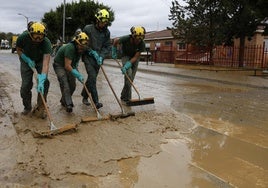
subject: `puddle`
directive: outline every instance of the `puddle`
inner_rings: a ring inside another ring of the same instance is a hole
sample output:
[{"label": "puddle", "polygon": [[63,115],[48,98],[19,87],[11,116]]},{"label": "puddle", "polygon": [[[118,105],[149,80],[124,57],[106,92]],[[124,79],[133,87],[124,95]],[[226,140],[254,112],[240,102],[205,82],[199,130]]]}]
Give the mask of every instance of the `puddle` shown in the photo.
[{"label": "puddle", "polygon": [[256,183],[258,183],[258,187],[264,187],[268,184],[267,179],[268,165],[267,161],[268,155],[268,150],[264,148],[258,146],[238,139],[227,136],[215,131],[200,126],[195,129],[191,135],[192,143],[191,141],[192,160],[194,165],[199,168],[210,173],[226,182],[232,182],[232,185],[239,187],[256,187]]},{"label": "puddle", "polygon": [[191,154],[186,144],[179,140],[175,140],[171,139],[172,140],[168,140],[168,144],[161,145],[163,151],[158,154],[151,157],[147,158],[142,157],[138,165],[137,170],[139,175],[138,180],[134,187],[136,188],[149,187],[159,188],[168,187],[184,187],[191,182],[191,173],[189,169],[189,165],[188,163],[191,159]]}]

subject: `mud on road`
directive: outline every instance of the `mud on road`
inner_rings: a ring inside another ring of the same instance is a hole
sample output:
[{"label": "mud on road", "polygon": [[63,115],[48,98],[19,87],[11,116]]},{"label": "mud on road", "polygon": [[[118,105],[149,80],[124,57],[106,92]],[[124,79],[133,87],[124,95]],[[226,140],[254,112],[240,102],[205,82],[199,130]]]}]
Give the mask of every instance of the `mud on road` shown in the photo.
[{"label": "mud on road", "polygon": [[[124,106],[127,111],[135,110],[137,115],[124,119],[110,120],[81,123],[81,117],[90,116],[96,116],[93,110],[81,104],[81,98],[78,93],[74,95],[75,112],[71,114],[67,114],[64,109],[60,106],[58,89],[56,77],[51,76],[50,81],[54,86],[51,87],[48,99],[48,105],[53,117],[53,123],[59,127],[69,123],[78,124],[78,131],[58,135],[53,138],[38,139],[33,137],[32,131],[37,130],[44,130],[48,129],[48,121],[30,115],[26,116],[21,116],[22,106],[19,94],[20,78],[16,72],[9,72],[3,68],[0,72],[0,77],[1,97],[0,101],[1,109],[1,133],[0,141],[1,145],[0,164],[0,184],[4,186],[33,187],[132,187],[137,176],[136,168],[141,157],[150,157],[161,152],[161,144],[167,143],[167,139],[177,139],[181,137],[179,132],[187,132],[190,127],[194,126],[189,118],[174,111],[168,107],[162,106],[159,109],[159,104],[149,105],[141,110],[137,107],[132,108]],[[113,113],[120,114],[120,109],[113,104],[109,109],[99,111],[103,114]],[[104,103],[109,100],[110,96],[103,96]],[[33,88],[33,101],[35,101],[36,95]],[[127,177],[131,175],[133,179]]]}]

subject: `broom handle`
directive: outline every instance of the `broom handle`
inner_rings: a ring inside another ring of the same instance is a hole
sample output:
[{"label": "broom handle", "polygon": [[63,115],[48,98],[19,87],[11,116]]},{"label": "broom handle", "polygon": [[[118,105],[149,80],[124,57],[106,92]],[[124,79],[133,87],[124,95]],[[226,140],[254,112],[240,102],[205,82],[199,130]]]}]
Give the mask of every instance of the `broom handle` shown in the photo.
[{"label": "broom handle", "polygon": [[51,124],[52,121],[52,118],[49,110],[47,106],[46,102],[42,93],[39,93],[39,95],[40,95],[45,109],[47,113],[48,118]]},{"label": "broom handle", "polygon": [[[126,78],[128,79],[131,84],[138,95],[139,99],[141,98],[139,93],[137,89],[132,81],[129,76],[125,73]],[[122,69],[122,66],[117,59],[113,59],[118,63],[118,64]]]},{"label": "broom handle", "polygon": [[105,77],[114,95],[121,109],[122,113],[125,113],[123,108],[114,90],[106,74],[102,65],[100,65],[100,66]]},{"label": "broom handle", "polygon": [[84,82],[83,85],[88,96],[89,97],[93,107],[97,114],[99,115],[99,113],[98,109],[97,109],[92,97],[91,94],[88,89],[86,85],[85,84]]},{"label": "broom handle", "polygon": [[[52,117],[49,110],[47,106],[47,104],[42,93],[38,93],[40,96],[43,103],[45,109],[47,113],[48,118],[50,122],[50,125],[54,124],[52,122]],[[38,76],[37,70],[33,68],[32,69],[33,73],[34,72],[37,83],[38,83],[37,74]]]}]

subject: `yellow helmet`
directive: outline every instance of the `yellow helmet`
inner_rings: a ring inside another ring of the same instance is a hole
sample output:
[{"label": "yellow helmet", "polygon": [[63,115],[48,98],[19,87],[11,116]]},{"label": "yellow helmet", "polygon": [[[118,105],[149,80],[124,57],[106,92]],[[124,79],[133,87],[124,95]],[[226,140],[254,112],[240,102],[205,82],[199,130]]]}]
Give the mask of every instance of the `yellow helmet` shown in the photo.
[{"label": "yellow helmet", "polygon": [[31,22],[28,22],[27,26],[27,30],[30,31],[30,26],[31,28],[32,24],[36,23],[33,21],[29,21]]},{"label": "yellow helmet", "polygon": [[87,46],[88,44],[89,37],[88,36],[85,32],[81,32],[74,37],[74,41],[78,44],[83,46]]},{"label": "yellow helmet", "polygon": [[45,35],[47,34],[47,30],[45,25],[44,23],[36,22],[31,23],[33,24],[29,24],[28,30],[32,36],[32,34],[38,34]]},{"label": "yellow helmet", "polygon": [[108,22],[109,20],[109,13],[106,9],[102,9],[98,11],[95,15],[95,17],[96,17],[98,21],[103,22]]},{"label": "yellow helmet", "polygon": [[133,26],[130,30],[133,37],[140,39],[144,39],[145,35],[146,32],[144,27],[140,26]]}]

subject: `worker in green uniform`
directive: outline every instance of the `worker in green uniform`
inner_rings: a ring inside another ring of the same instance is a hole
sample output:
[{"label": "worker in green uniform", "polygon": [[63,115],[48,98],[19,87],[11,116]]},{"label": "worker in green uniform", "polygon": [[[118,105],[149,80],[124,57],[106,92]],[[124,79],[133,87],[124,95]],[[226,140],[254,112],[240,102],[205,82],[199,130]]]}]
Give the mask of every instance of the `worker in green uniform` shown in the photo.
[{"label": "worker in green uniform", "polygon": [[[140,26],[134,26],[130,29],[131,33],[132,34],[116,38],[114,39],[112,49],[112,57],[113,59],[117,59],[117,46],[121,44],[122,56],[122,60],[123,66],[121,70],[123,75],[127,74],[129,78],[133,81],[135,77],[138,68],[139,60],[141,52],[145,51],[145,44],[144,40],[145,34],[146,32],[144,27]],[[126,102],[130,100],[132,95],[131,86],[131,84],[125,75],[124,80],[124,84],[123,88],[121,92],[121,100],[125,101]]]},{"label": "worker in green uniform", "polygon": [[75,82],[76,77],[82,84],[84,82],[84,78],[82,74],[78,72],[78,66],[81,55],[87,49],[88,41],[88,36],[83,32],[77,33],[73,40],[69,43],[60,47],[54,59],[53,67],[58,79],[62,95],[60,100],[61,104],[65,107],[67,112],[69,112],[69,113],[73,111],[73,106],[72,96],[75,90],[76,86],[76,80]]},{"label": "worker in green uniform", "polygon": [[32,109],[32,104],[31,100],[32,98],[32,94],[31,90],[33,86],[33,69],[36,69],[38,74],[37,76],[38,80],[37,88],[38,94],[37,100],[37,104],[34,109],[37,113],[37,116],[44,118],[46,117],[44,106],[41,98],[40,94],[44,95],[45,101],[46,99],[49,88],[48,72],[49,68],[50,56],[52,50],[51,47],[52,46],[50,40],[46,37],[47,31],[46,24],[39,22],[29,22],[27,31],[24,32],[18,37],[16,45],[17,54],[18,54],[20,62],[20,69],[22,81],[20,91],[20,93],[24,107],[22,114],[27,115]]},{"label": "worker in green uniform", "polygon": [[[109,23],[109,13],[106,9],[102,9],[97,12],[95,16],[96,20],[94,24],[86,25],[83,30],[89,37],[90,38],[89,43],[89,47],[92,49],[83,55],[82,59],[85,65],[85,66],[88,76],[86,83],[87,88],[90,90],[93,100],[95,104],[98,109],[102,107],[104,105],[103,104],[99,102],[98,94],[96,85],[97,79],[98,74],[100,67],[103,63],[104,58],[110,54],[111,47],[110,36],[110,32],[107,27]],[[81,94],[83,98],[82,102],[87,105],[89,105],[87,92],[83,89]]]}]

